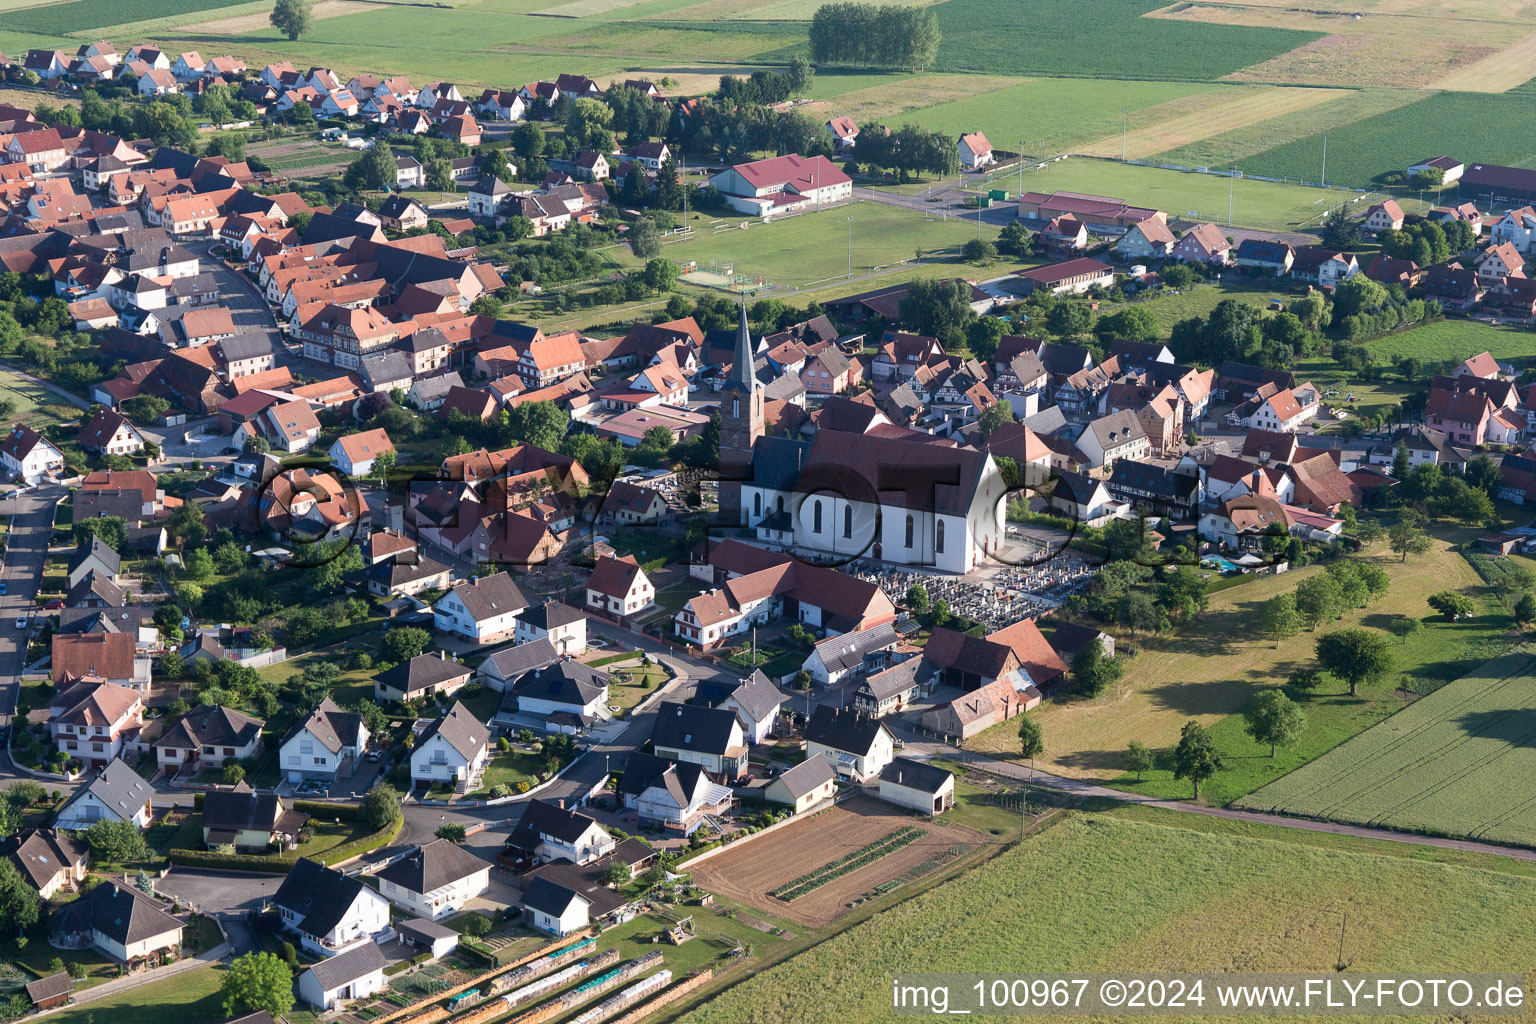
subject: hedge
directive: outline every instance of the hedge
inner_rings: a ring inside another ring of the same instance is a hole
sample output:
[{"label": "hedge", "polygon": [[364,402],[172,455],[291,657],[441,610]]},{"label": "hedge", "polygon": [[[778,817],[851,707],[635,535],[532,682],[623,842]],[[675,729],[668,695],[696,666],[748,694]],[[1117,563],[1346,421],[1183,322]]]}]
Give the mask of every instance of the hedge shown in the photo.
[{"label": "hedge", "polygon": [[[363,813],[360,804],[336,803],[318,801],[296,800],[291,803],[291,808],[305,813],[312,817],[327,819],[340,819],[348,821],[359,821]],[[203,809],[206,793],[200,791],[194,794],[194,807],[199,812]]]},{"label": "hedge", "polygon": [[[247,854],[223,854],[215,852],[184,849],[170,849],[167,854],[168,861],[182,866],[232,870],[260,871],[272,873],[285,873],[295,865],[300,856],[294,850],[275,856]],[[403,816],[383,829],[326,851],[315,860],[329,866],[375,850],[392,842],[399,834],[403,826]]]},{"label": "hedge", "polygon": [[464,936],[459,939],[458,948],[459,952],[467,954],[472,958],[480,961],[485,964],[493,967],[499,965],[494,951],[468,936]]}]

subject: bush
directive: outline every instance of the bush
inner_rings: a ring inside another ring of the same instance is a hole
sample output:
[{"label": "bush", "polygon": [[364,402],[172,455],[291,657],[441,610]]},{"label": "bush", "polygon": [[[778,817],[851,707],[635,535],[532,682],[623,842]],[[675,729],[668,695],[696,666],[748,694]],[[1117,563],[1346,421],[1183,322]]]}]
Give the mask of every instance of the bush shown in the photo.
[{"label": "bush", "polygon": [[476,913],[467,914],[462,923],[462,934],[474,938],[481,938],[490,933],[493,927],[492,922],[482,914]]},{"label": "bush", "polygon": [[284,940],[279,945],[279,955],[284,962],[291,965],[296,963],[296,952],[295,948],[291,942]]}]

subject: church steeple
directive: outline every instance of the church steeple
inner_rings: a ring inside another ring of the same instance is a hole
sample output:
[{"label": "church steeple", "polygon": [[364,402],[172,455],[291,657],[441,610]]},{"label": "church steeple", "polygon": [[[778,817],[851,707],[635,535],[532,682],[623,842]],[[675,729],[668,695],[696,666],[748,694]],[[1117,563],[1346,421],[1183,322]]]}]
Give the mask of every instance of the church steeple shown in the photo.
[{"label": "church steeple", "polygon": [[750,392],[756,391],[759,386],[755,372],[755,358],[745,302],[740,305],[740,318],[735,342],[732,371],[725,385],[726,389]]}]

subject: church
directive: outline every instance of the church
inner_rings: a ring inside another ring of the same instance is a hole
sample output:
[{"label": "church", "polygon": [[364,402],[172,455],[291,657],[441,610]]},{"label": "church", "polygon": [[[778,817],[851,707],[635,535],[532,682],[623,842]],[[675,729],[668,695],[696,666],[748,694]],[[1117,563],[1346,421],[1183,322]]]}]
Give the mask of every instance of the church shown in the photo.
[{"label": "church", "polygon": [[751,527],[760,539],[776,542],[806,559],[841,563],[860,557],[965,574],[1003,543],[1001,507],[1007,485],[989,453],[943,444],[823,429],[811,441],[765,436],[763,388],[754,372],[753,343],[743,306],[731,371],[721,391],[721,510],[723,524]]}]

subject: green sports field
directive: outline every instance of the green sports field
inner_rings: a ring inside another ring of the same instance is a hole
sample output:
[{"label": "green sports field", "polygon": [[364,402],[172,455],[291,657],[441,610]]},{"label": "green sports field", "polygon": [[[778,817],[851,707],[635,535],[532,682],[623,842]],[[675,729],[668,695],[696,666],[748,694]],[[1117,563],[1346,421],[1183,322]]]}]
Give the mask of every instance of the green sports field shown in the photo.
[{"label": "green sports field", "polygon": [[1526,654],[1513,654],[1492,660],[1473,673],[1439,689],[1325,755],[1238,801],[1240,807],[1521,845],[1536,845],[1536,791],[1515,781],[1536,779],[1536,660]]},{"label": "green sports field", "polygon": [[[897,972],[1332,971],[1340,956],[1341,922],[1349,915],[1342,957],[1354,975],[1395,970],[1525,971],[1536,959],[1536,934],[1529,929],[1536,893],[1520,864],[1504,868],[1494,857],[1478,860],[1492,869],[1442,862],[1434,850],[1388,855],[1349,849],[1331,840],[1271,827],[1218,831],[1225,823],[1190,822],[1170,812],[1072,817],[979,867],[727,989],[680,1018],[685,1024],[862,1024],[900,1019],[891,1016],[891,976]],[[1207,1020],[1197,1015],[1170,1015],[1168,1021]]]}]

